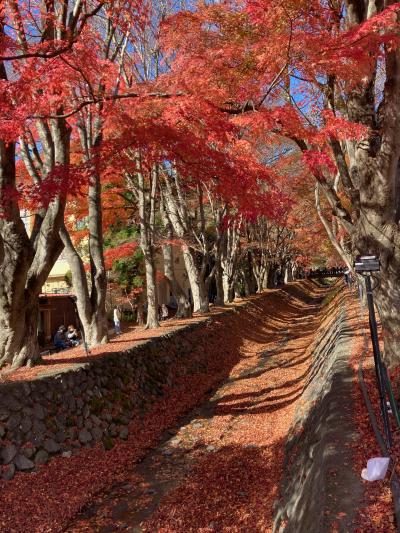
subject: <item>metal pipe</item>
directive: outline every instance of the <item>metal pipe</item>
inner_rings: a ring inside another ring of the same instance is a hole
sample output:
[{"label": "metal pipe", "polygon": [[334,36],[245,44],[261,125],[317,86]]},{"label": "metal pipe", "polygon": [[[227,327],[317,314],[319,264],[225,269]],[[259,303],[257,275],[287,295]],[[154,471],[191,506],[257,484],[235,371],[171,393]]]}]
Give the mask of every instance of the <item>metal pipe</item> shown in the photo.
[{"label": "metal pipe", "polygon": [[396,420],[396,423],[399,429],[400,427],[400,416],[396,401],[394,395],[393,389],[391,383],[386,366],[384,362],[382,362],[382,371],[384,383],[391,408],[393,414]]},{"label": "metal pipe", "polygon": [[[359,382],[373,430],[380,448],[384,456],[390,457],[390,453],[382,436],[377,422],[372,403],[369,397],[367,387],[364,380],[363,371],[363,363],[366,356],[367,348],[367,338],[364,330],[363,329],[364,345],[362,354],[359,361],[358,374]],[[394,471],[391,477],[391,489],[393,498],[395,517],[396,515],[396,530],[400,533],[400,483],[395,470],[396,465],[391,459],[391,465]]]}]

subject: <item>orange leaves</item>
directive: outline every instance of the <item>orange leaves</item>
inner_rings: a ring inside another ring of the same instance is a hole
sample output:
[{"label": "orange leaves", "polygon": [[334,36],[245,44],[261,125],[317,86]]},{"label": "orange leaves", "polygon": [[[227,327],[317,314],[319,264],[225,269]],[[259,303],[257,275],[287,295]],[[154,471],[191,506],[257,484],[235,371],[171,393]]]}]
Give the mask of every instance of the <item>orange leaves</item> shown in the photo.
[{"label": "orange leaves", "polygon": [[[375,413],[380,413],[379,399],[376,384],[372,350],[369,343],[369,330],[367,313],[361,313],[359,304],[355,299],[348,307],[350,323],[355,333],[350,362],[351,367],[354,371],[354,387],[353,391],[354,403],[353,421],[358,435],[359,436],[352,447],[353,469],[358,476],[365,466],[368,459],[374,456],[380,456],[381,452],[374,434],[357,377],[360,357],[366,349],[366,355],[363,366],[364,379]],[[387,533],[397,531],[392,519],[393,513],[393,504],[389,486],[386,480],[372,483],[363,482],[363,497],[354,526],[354,530],[361,533],[366,531]],[[391,450],[391,455],[397,465],[400,455],[400,448],[398,434],[394,432],[394,445]]]},{"label": "orange leaves", "polygon": [[142,100],[139,105],[123,107],[110,118],[107,124],[108,138],[103,148],[103,156],[105,163],[113,174],[130,172],[134,174],[136,170],[136,161],[132,154],[139,153],[142,167],[148,170],[155,164],[175,168],[185,183],[195,186],[201,182],[212,188],[213,192],[235,205],[240,209],[254,209],[257,202],[263,204],[273,210],[272,203],[259,184],[263,183],[273,190],[274,176],[260,161],[250,141],[240,136],[240,128],[230,121],[228,116],[213,105],[195,96],[183,95],[163,102]]},{"label": "orange leaves", "polygon": [[[259,46],[265,33],[264,28],[251,23],[247,14],[240,6],[230,3],[199,7],[196,12],[180,13],[170,18],[167,24],[164,40],[167,50],[174,54],[175,59],[170,77],[179,85],[193,94],[199,95],[220,105],[224,105],[231,100],[235,101],[248,100],[256,96],[261,90],[262,84],[269,82],[266,74],[268,69],[259,67],[264,63],[260,56],[264,57],[266,47],[261,51]],[[268,49],[269,62],[278,63],[277,58],[282,55],[277,45],[274,51]]]},{"label": "orange leaves", "polygon": [[138,246],[137,242],[127,242],[129,243],[124,243],[114,248],[109,248],[105,250],[104,255],[106,269],[108,270],[112,268],[114,262],[120,259],[131,257],[134,253],[137,250]]},{"label": "orange leaves", "polygon": [[332,139],[343,141],[344,140],[360,140],[364,137],[366,137],[369,131],[366,126],[352,122],[340,116],[335,116],[331,110],[324,110],[321,114],[325,122],[325,126],[319,130],[314,137],[313,142],[322,143]]}]

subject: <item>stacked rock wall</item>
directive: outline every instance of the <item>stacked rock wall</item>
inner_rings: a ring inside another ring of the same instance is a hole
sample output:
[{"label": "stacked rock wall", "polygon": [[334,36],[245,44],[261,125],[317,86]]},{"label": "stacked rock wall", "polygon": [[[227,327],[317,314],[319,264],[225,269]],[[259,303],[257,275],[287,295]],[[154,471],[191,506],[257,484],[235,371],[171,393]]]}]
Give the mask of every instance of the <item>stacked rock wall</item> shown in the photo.
[{"label": "stacked rock wall", "polygon": [[209,319],[185,326],[168,334],[152,339],[123,352],[106,354],[74,366],[73,370],[26,382],[3,383],[0,387],[0,454],[2,465],[2,478],[11,480],[16,470],[27,471],[33,470],[37,464],[46,463],[52,455],[61,454],[68,456],[82,446],[90,446],[99,441],[107,448],[111,448],[115,438],[127,439],[130,421],[133,415],[145,412],[154,399],[162,394],[165,386],[171,386],[178,373],[185,375],[201,370],[205,345],[216,332],[207,333],[204,337],[196,335],[196,355],[193,356],[192,332],[203,329],[205,334]]}]

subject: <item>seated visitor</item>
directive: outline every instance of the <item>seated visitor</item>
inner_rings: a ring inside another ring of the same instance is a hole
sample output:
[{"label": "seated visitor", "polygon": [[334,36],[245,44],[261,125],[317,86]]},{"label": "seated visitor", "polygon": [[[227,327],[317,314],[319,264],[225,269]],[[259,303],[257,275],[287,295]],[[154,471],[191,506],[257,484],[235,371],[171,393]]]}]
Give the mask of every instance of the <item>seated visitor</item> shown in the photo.
[{"label": "seated visitor", "polygon": [[79,344],[78,333],[76,329],[73,325],[69,325],[68,327],[67,334],[67,342],[72,346],[78,346]]},{"label": "seated visitor", "polygon": [[66,341],[66,337],[65,335],[66,329],[64,325],[61,325],[56,333],[54,337],[54,345],[57,350],[62,350],[68,347],[68,345]]}]

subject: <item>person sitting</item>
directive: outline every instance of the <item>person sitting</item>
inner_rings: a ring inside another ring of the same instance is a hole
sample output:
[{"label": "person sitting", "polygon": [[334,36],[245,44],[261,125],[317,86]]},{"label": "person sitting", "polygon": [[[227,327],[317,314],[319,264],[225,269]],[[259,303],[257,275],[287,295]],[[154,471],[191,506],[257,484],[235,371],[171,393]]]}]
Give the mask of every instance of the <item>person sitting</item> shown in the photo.
[{"label": "person sitting", "polygon": [[67,341],[71,346],[75,346],[74,347],[79,345],[78,333],[76,329],[73,325],[69,325],[68,327],[67,336]]},{"label": "person sitting", "polygon": [[53,342],[56,349],[58,351],[66,349],[68,346],[65,335],[66,329],[64,325],[61,325],[55,335],[54,338]]}]

